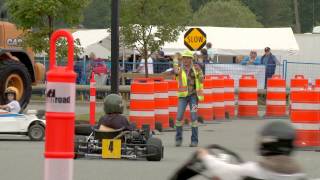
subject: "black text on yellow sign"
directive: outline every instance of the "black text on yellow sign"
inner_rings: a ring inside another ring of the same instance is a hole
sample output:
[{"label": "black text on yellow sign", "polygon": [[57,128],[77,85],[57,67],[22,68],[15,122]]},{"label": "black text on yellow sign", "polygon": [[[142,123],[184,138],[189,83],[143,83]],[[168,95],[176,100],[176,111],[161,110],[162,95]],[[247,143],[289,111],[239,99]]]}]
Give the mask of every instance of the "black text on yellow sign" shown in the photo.
[{"label": "black text on yellow sign", "polygon": [[184,38],[184,44],[192,51],[196,51],[202,49],[206,44],[206,34],[199,28],[191,28],[185,33]]},{"label": "black text on yellow sign", "polygon": [[121,157],[121,140],[119,139],[103,139],[102,142],[102,158],[111,159],[120,159]]}]

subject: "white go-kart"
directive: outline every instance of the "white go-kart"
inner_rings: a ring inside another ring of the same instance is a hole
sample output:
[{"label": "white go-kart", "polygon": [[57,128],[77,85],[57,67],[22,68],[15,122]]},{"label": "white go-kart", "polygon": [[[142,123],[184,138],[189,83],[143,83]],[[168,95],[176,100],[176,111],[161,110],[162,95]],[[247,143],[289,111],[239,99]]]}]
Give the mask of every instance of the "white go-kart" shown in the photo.
[{"label": "white go-kart", "polygon": [[16,114],[10,113],[4,110],[0,110],[0,134],[3,134],[24,135],[28,136],[31,140],[36,141],[42,141],[45,135],[45,129],[46,123],[44,119],[44,111],[29,110],[24,114]]}]

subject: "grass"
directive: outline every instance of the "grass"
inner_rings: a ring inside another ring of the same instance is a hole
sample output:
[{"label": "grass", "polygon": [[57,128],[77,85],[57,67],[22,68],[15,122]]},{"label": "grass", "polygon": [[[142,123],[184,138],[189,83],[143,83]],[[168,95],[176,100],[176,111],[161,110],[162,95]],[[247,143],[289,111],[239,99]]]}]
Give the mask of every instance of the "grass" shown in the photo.
[{"label": "grass", "polygon": [[[89,122],[90,115],[88,114],[79,114],[81,115],[76,115],[76,121],[87,121]],[[96,122],[100,119],[100,117],[104,115],[104,112],[98,112],[95,114],[95,118]]]}]

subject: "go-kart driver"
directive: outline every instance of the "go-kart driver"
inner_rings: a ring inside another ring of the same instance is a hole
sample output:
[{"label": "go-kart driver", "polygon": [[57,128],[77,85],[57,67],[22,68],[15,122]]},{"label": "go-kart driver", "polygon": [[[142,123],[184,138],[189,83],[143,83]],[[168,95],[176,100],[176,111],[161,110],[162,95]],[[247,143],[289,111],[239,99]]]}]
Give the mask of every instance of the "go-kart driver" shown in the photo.
[{"label": "go-kart driver", "polygon": [[0,105],[0,109],[2,109],[8,111],[8,112],[18,114],[20,112],[21,108],[19,102],[17,101],[16,100],[18,90],[16,88],[12,87],[8,87],[5,91],[5,95],[7,98],[8,104],[4,105]]},{"label": "go-kart driver", "polygon": [[102,131],[110,131],[119,129],[128,130],[134,130],[133,126],[130,124],[126,117],[122,115],[123,111],[122,97],[120,95],[114,94],[109,94],[104,100],[104,109],[105,115],[101,117],[98,123],[98,129]]},{"label": "go-kart driver", "polygon": [[256,162],[249,162],[237,165],[235,164],[229,164],[214,156],[209,154],[207,150],[203,149],[198,150],[198,158],[201,159],[205,166],[210,172],[212,176],[217,177],[222,180],[305,180],[306,178],[299,165],[291,156],[294,149],[295,131],[289,124],[278,121],[267,124],[261,131],[259,139],[259,152],[262,157],[260,161]]}]

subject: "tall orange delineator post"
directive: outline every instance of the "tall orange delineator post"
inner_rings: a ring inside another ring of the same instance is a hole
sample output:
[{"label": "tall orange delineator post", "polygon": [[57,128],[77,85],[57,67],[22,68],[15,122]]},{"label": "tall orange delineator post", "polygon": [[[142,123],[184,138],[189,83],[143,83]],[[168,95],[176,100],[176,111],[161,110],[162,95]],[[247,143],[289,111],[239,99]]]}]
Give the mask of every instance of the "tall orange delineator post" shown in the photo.
[{"label": "tall orange delineator post", "polygon": [[[73,37],[69,32],[62,30],[58,30],[53,33],[50,40],[50,65],[48,73],[47,71],[46,98],[46,126],[45,149],[45,180],[73,180],[73,169],[74,147],[74,138],[75,116],[75,90],[76,74],[73,69],[74,43]],[[67,38],[68,46],[68,62],[67,66],[56,66],[56,41],[62,37]]]},{"label": "tall orange delineator post", "polygon": [[257,84],[257,80],[256,80],[254,75],[242,75],[240,79],[239,80],[239,89],[238,108],[238,117],[249,117],[254,118],[258,117],[258,99]]},{"label": "tall orange delineator post", "polygon": [[92,74],[90,82],[90,125],[93,126],[95,125],[95,119],[96,103],[96,86],[95,88],[96,82],[94,78],[94,72],[92,72]]},{"label": "tall orange delineator post", "polygon": [[268,79],[267,88],[266,108],[265,118],[266,117],[271,118],[275,117],[279,118],[280,117],[286,117],[286,83],[284,79],[282,79],[280,75],[273,75],[272,78]]}]

